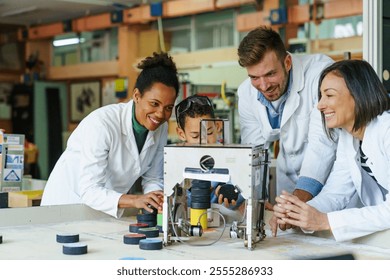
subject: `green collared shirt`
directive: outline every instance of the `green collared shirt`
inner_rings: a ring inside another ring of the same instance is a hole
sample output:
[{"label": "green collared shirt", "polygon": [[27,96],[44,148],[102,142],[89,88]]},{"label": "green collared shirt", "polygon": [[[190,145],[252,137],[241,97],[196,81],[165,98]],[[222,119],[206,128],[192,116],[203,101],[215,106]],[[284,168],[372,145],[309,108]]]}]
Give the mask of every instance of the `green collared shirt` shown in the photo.
[{"label": "green collared shirt", "polygon": [[133,106],[132,119],[132,123],[133,131],[137,145],[137,146],[139,153],[141,152],[144,144],[146,140],[148,132],[149,132],[148,129],[141,125],[137,120],[135,114],[135,103]]}]

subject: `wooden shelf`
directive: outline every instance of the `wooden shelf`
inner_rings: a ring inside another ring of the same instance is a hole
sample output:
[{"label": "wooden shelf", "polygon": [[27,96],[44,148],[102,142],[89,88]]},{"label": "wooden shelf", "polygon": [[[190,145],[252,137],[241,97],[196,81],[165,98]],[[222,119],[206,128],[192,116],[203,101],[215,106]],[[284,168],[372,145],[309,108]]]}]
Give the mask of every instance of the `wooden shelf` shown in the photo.
[{"label": "wooden shelf", "polygon": [[48,73],[48,79],[55,80],[79,79],[84,78],[109,77],[114,77],[118,76],[119,67],[118,66],[118,61],[105,61],[90,63],[86,63],[66,66],[56,67],[50,67]]},{"label": "wooden shelf", "polygon": [[363,43],[363,39],[362,36],[353,36],[355,37],[340,38],[324,39],[318,40],[314,40],[310,41],[310,51],[313,53],[321,53],[342,52],[354,50],[362,50]]},{"label": "wooden shelf", "polygon": [[222,48],[224,49],[202,50],[189,53],[175,54],[171,54],[179,70],[180,69],[193,69],[200,68],[206,65],[210,65],[214,63],[226,61],[238,61],[237,52],[237,48]]}]

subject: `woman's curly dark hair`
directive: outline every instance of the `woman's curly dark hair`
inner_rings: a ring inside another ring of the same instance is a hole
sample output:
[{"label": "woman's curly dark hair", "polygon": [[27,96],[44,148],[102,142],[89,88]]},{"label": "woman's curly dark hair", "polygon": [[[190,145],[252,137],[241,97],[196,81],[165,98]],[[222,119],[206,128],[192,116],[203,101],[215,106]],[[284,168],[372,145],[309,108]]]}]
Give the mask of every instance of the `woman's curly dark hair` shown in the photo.
[{"label": "woman's curly dark hair", "polygon": [[142,70],[139,75],[136,81],[135,87],[140,91],[142,96],[144,92],[152,87],[154,83],[161,83],[167,86],[174,88],[177,95],[179,90],[179,81],[178,81],[176,64],[174,62],[172,58],[169,54],[163,52],[159,53],[154,52],[152,56],[147,57],[140,62],[137,66],[137,68]]}]

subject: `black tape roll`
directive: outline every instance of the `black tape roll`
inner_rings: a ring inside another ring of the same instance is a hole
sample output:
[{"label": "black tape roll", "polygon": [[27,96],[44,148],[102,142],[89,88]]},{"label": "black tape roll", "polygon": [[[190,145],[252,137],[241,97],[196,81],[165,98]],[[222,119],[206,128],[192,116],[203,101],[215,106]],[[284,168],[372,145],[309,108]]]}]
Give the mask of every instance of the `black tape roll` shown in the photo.
[{"label": "black tape roll", "polygon": [[196,209],[207,209],[211,207],[210,198],[211,191],[210,187],[211,185],[210,181],[196,180],[192,180],[191,185],[191,208]]},{"label": "black tape roll", "polygon": [[133,223],[135,224],[130,224],[129,227],[129,231],[134,233],[138,233],[138,230],[141,228],[145,228],[150,226],[146,223]]},{"label": "black tape roll", "polygon": [[149,208],[153,210],[153,212],[150,212],[145,209],[142,208],[142,214],[144,214],[157,215],[158,211],[156,208],[152,207]]},{"label": "black tape roll", "polygon": [[157,225],[157,221],[143,221],[145,222],[141,222],[147,224],[149,228],[150,227],[155,227]]},{"label": "black tape roll", "polygon": [[192,196],[198,196],[209,195],[211,191],[211,188],[200,188],[194,187],[190,189],[191,195]]},{"label": "black tape roll", "polygon": [[86,254],[87,252],[87,246],[86,244],[77,242],[78,243],[74,243],[64,244],[63,247],[63,254],[70,255],[77,255]]},{"label": "black tape roll", "polygon": [[191,187],[206,188],[210,188],[211,184],[211,182],[210,181],[198,180],[192,180],[191,183]]},{"label": "black tape roll", "polygon": [[191,206],[191,208],[194,209],[209,209],[211,206],[210,200],[209,202],[197,202],[193,203],[192,201]]},{"label": "black tape roll", "polygon": [[138,232],[138,233],[143,234],[145,234],[147,238],[149,238],[158,237],[159,235],[159,229],[155,227],[151,227],[147,228],[140,228]]},{"label": "black tape roll", "polygon": [[139,244],[139,248],[145,250],[159,250],[163,248],[163,244],[161,240],[157,239],[142,239],[144,240],[140,240]]},{"label": "black tape roll", "polygon": [[144,234],[125,234],[123,237],[123,242],[126,244],[130,244],[134,245],[139,244],[139,241],[143,239],[146,239],[146,235]]},{"label": "black tape roll", "polygon": [[153,214],[137,214],[137,220],[138,222],[155,221],[157,220],[157,215]]},{"label": "black tape roll", "polygon": [[57,234],[56,237],[56,241],[59,243],[72,243],[79,242],[79,234],[69,234],[63,233],[65,234]]},{"label": "black tape roll", "polygon": [[210,192],[208,195],[196,196],[191,195],[191,203],[205,202],[210,203]]}]

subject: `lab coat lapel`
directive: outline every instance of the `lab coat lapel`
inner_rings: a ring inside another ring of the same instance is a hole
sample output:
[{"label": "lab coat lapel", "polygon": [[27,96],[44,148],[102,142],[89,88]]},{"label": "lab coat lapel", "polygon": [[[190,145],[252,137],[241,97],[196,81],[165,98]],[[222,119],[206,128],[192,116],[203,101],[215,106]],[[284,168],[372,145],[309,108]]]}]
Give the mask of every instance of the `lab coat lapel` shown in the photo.
[{"label": "lab coat lapel", "polygon": [[132,120],[133,116],[132,112],[134,104],[133,100],[132,100],[130,101],[129,101],[122,113],[121,118],[121,126],[122,134],[124,134],[127,139],[125,143],[127,149],[131,154],[131,158],[133,158],[139,165],[139,154],[132,126]]},{"label": "lab coat lapel", "polygon": [[362,200],[365,205],[376,205],[381,203],[386,200],[385,196],[388,194],[388,190],[381,185],[382,180],[380,176],[384,172],[381,170],[377,170],[376,168],[385,166],[385,164],[376,164],[368,163],[373,161],[373,159],[378,159],[382,157],[374,153],[380,148],[374,144],[379,144],[376,140],[378,136],[372,129],[372,123],[369,123],[366,128],[363,140],[362,147],[365,154],[369,160],[367,163],[373,174],[376,174],[376,181],[367,173],[363,171],[362,178],[363,186],[361,191],[362,197],[361,195]]},{"label": "lab coat lapel", "polygon": [[300,98],[299,93],[303,88],[304,86],[304,74],[303,68],[299,60],[295,60],[293,56],[292,59],[293,62],[292,65],[293,75],[292,79],[293,81],[290,94],[286,101],[286,103],[283,112],[281,123],[281,127],[283,127],[294,113],[298,107]]},{"label": "lab coat lapel", "polygon": [[[280,135],[280,130],[278,129],[273,129],[270,124],[267,112],[267,110],[266,106],[262,105],[260,101],[256,100],[259,109],[258,112],[259,120],[262,124],[263,130],[264,128],[264,133],[265,141],[267,142],[266,146],[267,146],[271,143],[279,139]],[[252,86],[251,89],[252,90],[254,95],[257,96],[259,92],[256,88]]]},{"label": "lab coat lapel", "polygon": [[362,193],[362,187],[361,189],[362,179],[361,171],[360,158],[359,145],[359,141],[350,135],[347,136],[349,136],[347,140],[348,143],[345,143],[344,147],[342,148],[346,150],[347,155],[350,155],[351,164],[349,164],[350,173],[351,175],[351,179],[360,197],[361,197]]},{"label": "lab coat lapel", "polygon": [[[266,106],[265,106],[261,104],[259,112],[260,116],[260,120],[268,120],[268,121],[263,122],[264,134],[265,135],[271,135],[273,130],[269,121],[268,115]],[[270,141],[270,139],[267,139],[265,140]],[[261,102],[259,101],[258,101],[259,103]],[[271,142],[273,141],[272,139]]]},{"label": "lab coat lapel", "polygon": [[149,131],[145,142],[141,152],[140,155],[140,157],[142,162],[149,153],[148,152],[148,151],[152,145],[153,146],[155,143],[154,134],[156,133],[153,131]]}]

